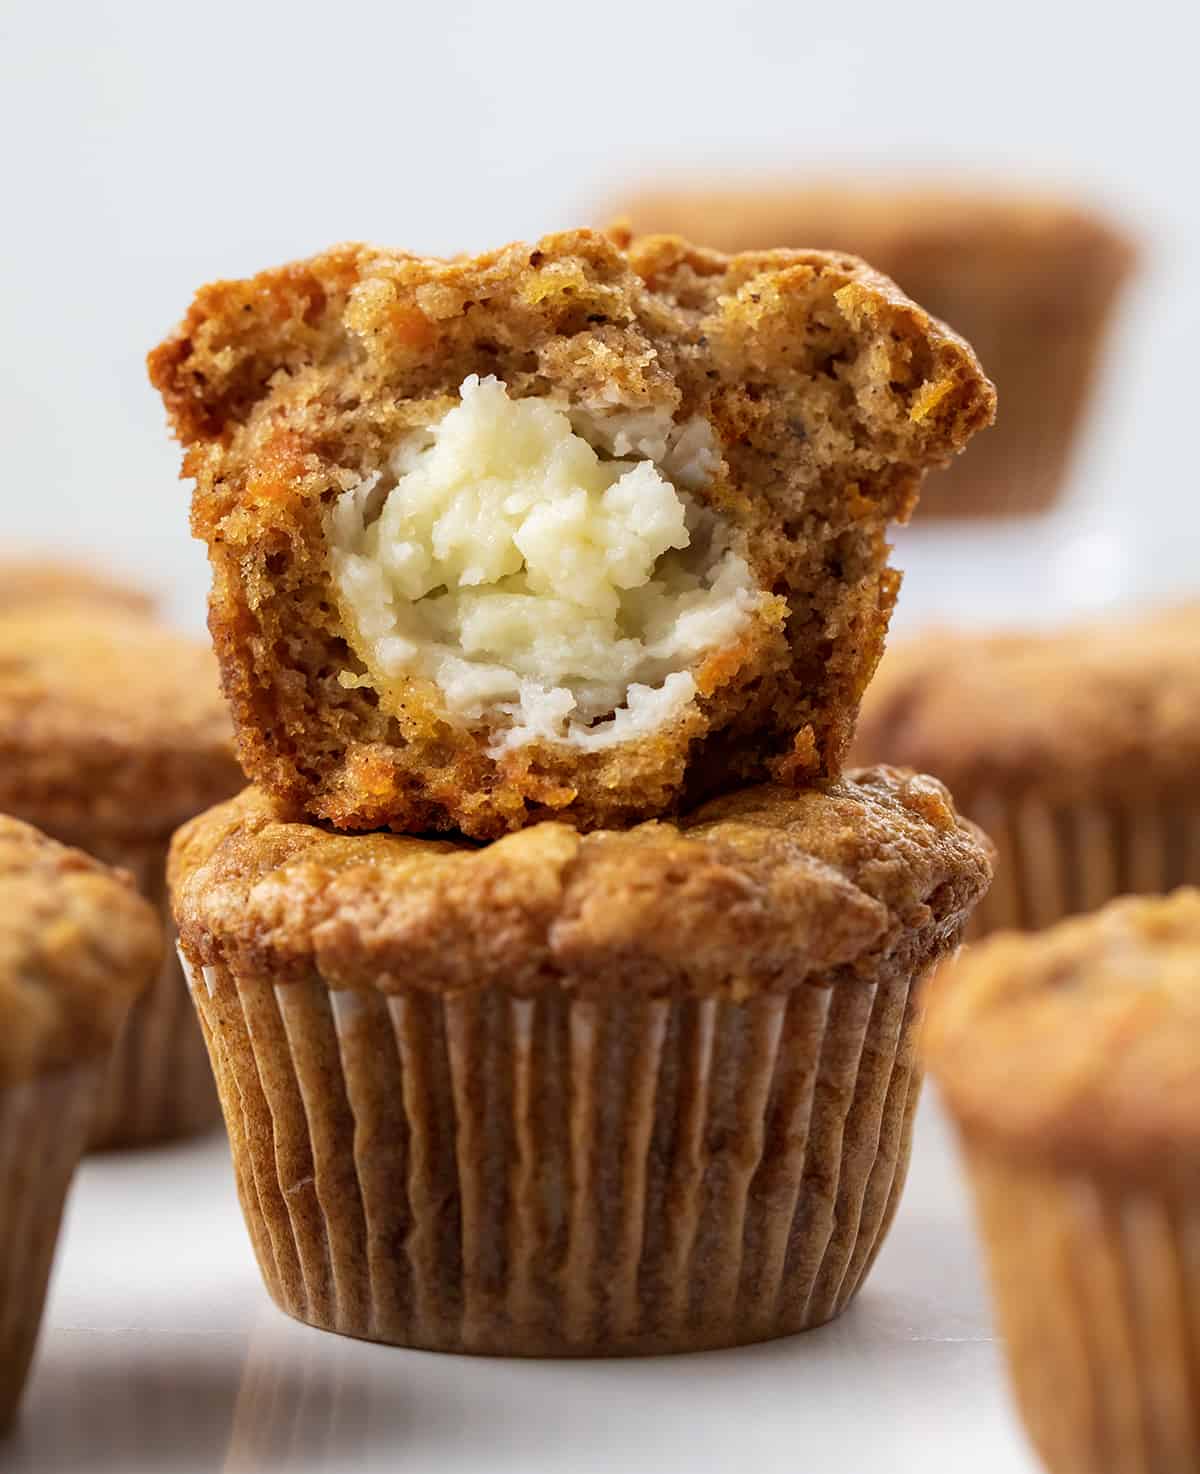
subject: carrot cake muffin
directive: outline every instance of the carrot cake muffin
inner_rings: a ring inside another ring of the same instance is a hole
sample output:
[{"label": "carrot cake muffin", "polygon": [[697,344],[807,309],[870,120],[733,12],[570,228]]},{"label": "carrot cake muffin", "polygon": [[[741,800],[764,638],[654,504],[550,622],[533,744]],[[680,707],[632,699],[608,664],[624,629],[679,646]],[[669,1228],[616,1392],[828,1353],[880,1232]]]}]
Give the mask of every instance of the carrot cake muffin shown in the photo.
[{"label": "carrot cake muffin", "polygon": [[969,339],[998,387],[1000,408],[997,424],[948,473],[932,477],[922,493],[921,515],[1028,514],[1048,508],[1060,491],[1104,348],[1106,331],[1121,288],[1131,274],[1136,254],[1128,238],[1102,217],[1067,200],[961,186],[896,185],[865,180],[856,185],[762,180],[755,184],[647,190],[617,204],[638,231],[673,231],[726,252],[817,245],[855,252],[895,279],[905,291]]},{"label": "carrot cake muffin", "polygon": [[1033,1441],[1052,1474],[1184,1474],[1200,1470],[1200,1110],[1200,890],[1183,889],[1164,899],[1126,899],[1037,935],[997,935],[940,973],[932,991],[924,1050],[950,1111],[958,1122],[989,1255],[995,1300],[1018,1398]]},{"label": "carrot cake muffin", "polygon": [[12,1420],[23,1387],[36,1338],[65,1196],[94,1120],[113,1043],[132,1001],[151,981],[162,956],[161,926],[151,906],[137,896],[130,882],[82,853],[62,847],[27,825],[0,814],[0,1430]]},{"label": "carrot cake muffin", "polygon": [[[242,786],[211,651],[136,614],[101,605],[34,603],[0,611],[0,808],[133,874],[142,892],[165,911],[165,865],[168,840],[178,824]],[[130,1145],[180,1135],[220,1120],[210,1070],[177,960],[169,955],[156,985],[133,1010],[115,1054],[110,1086],[97,1127],[97,1145]]]},{"label": "carrot cake muffin", "polygon": [[887,566],[886,523],[909,515],[924,469],[946,462],[993,413],[993,394],[970,349],[858,260],[818,253],[760,253],[728,258],[665,239],[628,245],[582,230],[451,262],[350,245],[252,279],[203,288],[182,325],[149,359],[196,483],[192,527],[209,545],[213,576],[210,621],[247,773],[290,808],[350,829],[454,830],[485,839],[549,817],[583,828],[624,825],[749,779],[815,780],[838,773],[861,693],[877,662],[899,579]]},{"label": "carrot cake muffin", "polygon": [[480,848],[463,841],[344,834],[284,820],[255,788],[181,828],[172,848],[171,883],[180,938],[224,1105],[243,1209],[267,1287],[282,1309],[326,1330],[419,1348],[518,1355],[597,1355],[696,1350],[786,1335],[836,1316],[862,1283],[890,1223],[904,1180],[919,1077],[912,1067],[922,979],[953,948],[990,875],[990,849],[935,781],[878,768],[817,789],[754,788],[720,798],[683,820],[587,834],[547,821]]},{"label": "carrot cake muffin", "polygon": [[83,565],[46,558],[6,556],[0,551],[0,611],[16,605],[39,603],[98,603],[117,606],[132,612],[153,613],[156,600],[145,590],[106,575]]},{"label": "carrot cake muffin", "polygon": [[1200,878],[1200,604],[1077,624],[1053,633],[980,635],[931,632],[890,648],[864,703],[854,749],[859,762],[894,762],[932,772],[949,786],[960,809],[983,827],[999,847],[996,882],[977,915],[978,928],[1045,926],[1065,915],[1093,909],[1119,893],[1165,891]]}]

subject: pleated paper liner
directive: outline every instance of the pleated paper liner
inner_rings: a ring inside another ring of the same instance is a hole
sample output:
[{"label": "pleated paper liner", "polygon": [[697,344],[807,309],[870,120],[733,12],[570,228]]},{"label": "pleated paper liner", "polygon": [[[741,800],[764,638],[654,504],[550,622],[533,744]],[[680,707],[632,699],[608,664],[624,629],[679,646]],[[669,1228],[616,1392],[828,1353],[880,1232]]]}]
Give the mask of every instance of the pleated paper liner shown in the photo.
[{"label": "pleated paper liner", "polygon": [[518,1355],[599,1355],[687,1351],[756,1341],[818,1326],[844,1309],[868,1273],[892,1219],[906,1174],[919,1080],[914,1055],[916,990],[911,970],[894,967],[875,986],[850,980],[737,1003],[690,998],[651,1000],[616,990],[604,997],[579,997],[555,985],[528,999],[497,989],[453,996],[330,991],[320,979],[281,985],[214,966],[197,971],[193,990],[222,1099],[246,1221],[267,1287],[281,1308],[304,1322],[356,1337],[437,1350]]},{"label": "pleated paper liner", "polygon": [[989,1254],[994,1295],[1018,1402],[1033,1442],[1052,1474],[1196,1474],[1200,1469],[1200,1204],[1045,1168],[1013,1164],[978,1147],[967,1151],[981,1223]]},{"label": "pleated paper liner", "polygon": [[[185,1137],[213,1127],[222,1119],[209,1061],[174,946],[168,945],[160,975],[130,1012],[115,1049],[91,1144],[93,1149],[135,1147]],[[87,843],[83,846],[109,863],[130,871],[143,895],[159,908],[169,941],[174,937],[173,922],[166,894],[165,874],[167,839],[141,846]]]},{"label": "pleated paper liner", "polygon": [[103,1064],[87,1064],[0,1088],[0,1430],[14,1417],[34,1350],[67,1191],[91,1129],[103,1076]]},{"label": "pleated paper liner", "polygon": [[967,936],[976,938],[999,929],[1039,930],[1069,915],[1094,910],[1116,896],[1133,893],[1165,893],[1180,885],[1200,883],[1200,809],[1195,794],[1171,794],[1133,799],[1127,804],[1097,803],[1050,804],[1035,797],[1016,800],[994,792],[955,795],[960,807],[996,842],[998,853],[993,884],[976,909]]}]

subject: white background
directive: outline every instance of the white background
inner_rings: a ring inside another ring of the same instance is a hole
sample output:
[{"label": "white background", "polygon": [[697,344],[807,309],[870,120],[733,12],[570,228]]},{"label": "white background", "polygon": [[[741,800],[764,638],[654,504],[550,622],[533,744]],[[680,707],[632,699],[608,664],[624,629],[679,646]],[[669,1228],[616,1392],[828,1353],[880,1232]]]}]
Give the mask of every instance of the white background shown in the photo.
[{"label": "white background", "polygon": [[[998,529],[911,529],[900,546],[910,573],[901,615],[1046,621],[1076,609],[1196,589],[1200,517],[1195,448],[1200,300],[1199,7],[1185,1],[1118,6],[955,0],[694,4],[370,3],[4,3],[0,3],[0,541],[63,545],[161,587],[180,621],[200,624],[204,555],[186,536],[186,495],[142,361],[204,280],[256,270],[352,236],[434,253],[484,246],[589,219],[598,200],[659,172],[869,166],[1061,184],[1107,207],[1145,241],[1147,270],[1126,304],[1112,361],[1067,501],[1050,520]],[[269,1307],[256,1279],[220,1141],[86,1166],[70,1213],[42,1357],[9,1470],[202,1474],[215,1470],[667,1470],[981,1470],[1026,1474],[1031,1468],[1007,1403],[952,1156],[926,1112],[911,1191],[861,1306],[828,1331],[744,1353],[616,1366],[471,1363],[354,1345],[289,1325]]]},{"label": "white background", "polygon": [[0,206],[4,276],[0,289],[1,538],[67,545],[125,565],[169,591],[176,616],[197,623],[205,580],[202,551],[186,539],[186,492],[142,363],[205,279],[250,272],[355,236],[432,253],[484,247],[584,220],[625,182],[683,169],[827,168],[840,162],[1062,184],[1110,208],[1147,242],[1144,283],[1129,297],[1113,362],[1066,508],[1041,527],[974,534],[966,557],[937,532],[901,544],[910,577],[904,615],[936,610],[988,617],[1053,617],[1061,609],[1192,587],[1200,515],[1194,447],[1200,312],[1199,7],[1190,0],[1136,4],[869,0],[750,0],[726,6],[623,0],[587,5],[520,0],[255,4],[253,0],[28,3],[0,0]]}]

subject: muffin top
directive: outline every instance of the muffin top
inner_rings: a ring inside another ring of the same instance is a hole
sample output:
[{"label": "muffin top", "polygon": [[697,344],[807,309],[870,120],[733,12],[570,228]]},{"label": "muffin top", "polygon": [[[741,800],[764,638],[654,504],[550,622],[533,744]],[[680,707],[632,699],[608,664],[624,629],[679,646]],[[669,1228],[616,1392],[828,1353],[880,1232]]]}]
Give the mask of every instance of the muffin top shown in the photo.
[{"label": "muffin top", "polygon": [[181,941],[193,963],[223,962],[282,981],[319,974],[334,988],[459,990],[500,984],[525,993],[556,982],[601,991],[620,986],[649,994],[690,993],[731,997],[880,975],[892,958],[910,968],[954,946],[967,916],[991,878],[990,848],[981,833],[956,815],[946,790],[934,780],[875,768],[818,789],[751,788],[714,801],[678,823],[650,821],[627,831],[580,832],[548,821],[485,846],[387,835],[348,836],[276,818],[268,800],[253,788],[180,829],[172,849],[170,877]]},{"label": "muffin top", "polygon": [[161,928],[154,908],[137,894],[128,879],[78,851],[59,845],[28,825],[0,814],[0,1085],[13,1084],[34,1074],[100,1056],[111,1047],[129,1006],[157,973],[163,950]]},{"label": "muffin top", "polygon": [[930,1066],[968,1137],[1029,1158],[1081,1170],[1194,1182],[1200,1174],[1200,890],[1187,887],[1165,898],[1126,898],[1037,934],[998,933],[942,971],[931,990],[925,1045]]},{"label": "muffin top", "polygon": [[0,611],[19,605],[46,603],[55,604],[95,604],[112,605],[135,613],[152,614],[156,601],[146,590],[93,570],[83,565],[46,558],[0,557]]},{"label": "muffin top", "polygon": [[0,809],[82,842],[94,831],[105,836],[163,834],[191,815],[237,790],[243,781],[234,757],[229,720],[219,693],[215,663],[208,648],[119,608],[38,603],[0,611]]},{"label": "muffin top", "polygon": [[937,773],[961,799],[977,789],[1037,793],[1050,798],[1123,797],[1134,791],[1179,785],[1194,790],[1200,758],[1200,603],[1115,621],[1081,623],[1051,634],[976,635],[932,632],[890,648],[865,698],[854,750],[857,761],[902,763]]}]

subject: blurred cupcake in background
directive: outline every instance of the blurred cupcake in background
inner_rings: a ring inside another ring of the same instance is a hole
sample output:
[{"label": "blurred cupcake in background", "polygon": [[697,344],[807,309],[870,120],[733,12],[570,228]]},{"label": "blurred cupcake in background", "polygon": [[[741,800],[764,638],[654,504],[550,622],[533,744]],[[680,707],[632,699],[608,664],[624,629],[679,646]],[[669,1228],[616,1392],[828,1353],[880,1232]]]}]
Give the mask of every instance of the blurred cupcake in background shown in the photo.
[{"label": "blurred cupcake in background", "polygon": [[940,972],[932,989],[923,1048],[960,1133],[989,1260],[995,1304],[1019,1404],[1034,1443],[1052,1474],[1196,1474],[1200,1462],[1200,890],[1182,889],[1168,898],[1128,898],[1035,935],[998,934]]},{"label": "blurred cupcake in background", "polygon": [[1200,603],[1068,626],[1054,633],[986,634],[931,632],[890,646],[864,700],[854,748],[855,760],[913,766],[938,776],[950,789],[961,811],[983,827],[998,847],[995,883],[975,914],[974,933],[1001,928],[1039,928],[1125,893],[1161,893],[1200,880]]},{"label": "blurred cupcake in background", "polygon": [[[0,812],[8,812],[132,875],[142,893],[166,916],[165,863],[169,836],[182,821],[237,790],[244,781],[234,758],[230,722],[220,696],[214,658],[207,646],[176,635],[139,612],[142,600],[102,596],[103,578],[84,596],[70,578],[51,573],[29,583],[29,596],[0,609]],[[170,1139],[218,1123],[219,1111],[208,1062],[178,961],[169,951],[156,984],[132,1011],[117,1047],[94,1138],[96,1146],[119,1147]]]},{"label": "blurred cupcake in background", "polygon": [[12,1421],[34,1347],[66,1192],[94,1124],[112,1048],[130,1006],[150,983],[162,959],[162,933],[156,914],[126,880],[78,851],[66,849],[24,823],[0,815],[0,1430]]},{"label": "blurred cupcake in background", "polygon": [[0,550],[0,612],[24,604],[43,603],[102,604],[149,615],[155,611],[157,601],[148,591],[134,584],[108,576],[84,564],[64,561],[56,558],[25,555]]},{"label": "blurred cupcake in background", "polygon": [[1136,250],[1124,231],[1101,215],[1066,199],[967,185],[896,185],[882,181],[838,184],[776,178],[747,183],[645,188],[613,201],[606,216],[628,220],[637,233],[668,232],[728,252],[779,247],[821,247],[849,251],[871,263],[970,342],[998,390],[998,421],[948,470],[928,477],[916,516],[1024,515],[1044,511],[1058,498],[1103,354],[1112,312],[1136,261]]}]

